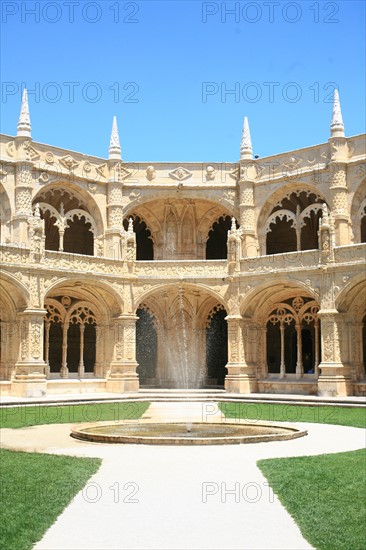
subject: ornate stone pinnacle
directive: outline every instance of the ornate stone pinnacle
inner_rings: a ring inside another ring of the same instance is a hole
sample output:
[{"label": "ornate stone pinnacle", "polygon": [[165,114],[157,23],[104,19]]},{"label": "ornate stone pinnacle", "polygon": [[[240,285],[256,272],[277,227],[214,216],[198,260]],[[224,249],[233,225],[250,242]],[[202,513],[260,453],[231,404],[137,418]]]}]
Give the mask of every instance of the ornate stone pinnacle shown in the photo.
[{"label": "ornate stone pinnacle", "polygon": [[31,138],[31,127],[29,111],[27,91],[24,87],[23,93],[20,114],[17,127],[17,136],[22,137],[27,137]]},{"label": "ornate stone pinnacle", "polygon": [[344,127],[340,104],[339,97],[339,93],[337,89],[335,89],[334,92],[333,108],[332,115],[332,119],[330,128],[331,132],[331,137],[344,137],[345,135],[344,131]]},{"label": "ornate stone pinnacle", "polygon": [[252,146],[250,133],[248,120],[245,116],[244,120],[242,136],[240,151],[240,158],[241,160],[252,159],[253,157],[252,150]]},{"label": "ornate stone pinnacle", "polygon": [[115,115],[113,119],[113,120],[111,136],[109,150],[109,159],[114,160],[121,160],[121,149],[120,144],[117,123]]}]

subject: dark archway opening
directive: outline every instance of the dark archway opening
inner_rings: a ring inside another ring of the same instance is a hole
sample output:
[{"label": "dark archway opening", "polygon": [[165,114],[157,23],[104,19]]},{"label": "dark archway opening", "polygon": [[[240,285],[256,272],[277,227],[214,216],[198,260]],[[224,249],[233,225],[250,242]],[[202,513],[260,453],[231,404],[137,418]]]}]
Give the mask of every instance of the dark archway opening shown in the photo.
[{"label": "dark archway opening", "polygon": [[43,213],[41,211],[41,218],[44,219],[45,227],[45,250],[58,251],[59,249],[59,235],[58,228],[53,224],[56,222],[56,218],[50,215],[51,214],[47,211]]},{"label": "dark archway opening", "polygon": [[64,251],[67,252],[93,256],[94,252],[94,241],[93,234],[90,230],[90,223],[86,223],[85,218],[82,216],[80,220],[75,214],[72,221],[70,220],[64,234]]},{"label": "dark archway opening", "polygon": [[96,360],[96,328],[95,324],[89,324],[85,324],[84,339],[84,348],[83,357],[85,372],[89,373],[93,373]]},{"label": "dark archway opening", "polygon": [[[153,260],[154,258],[153,241],[151,237],[151,233],[146,224],[139,216],[133,216],[133,228],[136,235],[136,259],[139,260],[146,261]],[[127,230],[128,228],[128,219],[126,218],[123,223],[124,229]]]},{"label": "dark archway opening", "polygon": [[139,308],[135,314],[139,317],[136,323],[136,359],[139,365],[137,369],[141,385],[155,385],[156,383],[157,349],[157,334],[154,317],[149,311],[143,308]]},{"label": "dark archway opening", "polygon": [[222,216],[213,224],[212,228],[209,232],[208,237],[206,244],[206,259],[210,260],[219,259],[227,259],[227,236],[228,232],[231,228],[231,220],[230,216]]},{"label": "dark archway opening", "polygon": [[283,253],[297,251],[297,246],[296,233],[293,227],[293,221],[286,218],[280,219],[276,219],[276,223],[271,225],[272,227],[271,231],[267,233],[266,250],[266,255]]},{"label": "dark archway opening", "polygon": [[228,359],[228,333],[226,317],[227,311],[222,309],[215,312],[212,316],[206,330],[206,354],[207,376],[207,382],[210,386],[214,385],[222,387],[224,386],[225,377],[228,371],[226,367]]},{"label": "dark archway opening", "polygon": [[67,334],[67,366],[70,373],[74,373],[78,372],[78,368],[80,356],[80,325],[76,324],[70,323]]},{"label": "dark archway opening", "polygon": [[301,230],[301,250],[309,250],[318,249],[318,236],[319,220],[321,216],[320,209],[316,212],[312,210],[304,220],[305,224]]},{"label": "dark archway opening", "polygon": [[364,243],[366,242],[366,215],[364,215],[361,220],[361,242]]},{"label": "dark archway opening", "polygon": [[51,373],[60,373],[62,358],[62,323],[50,322],[49,343],[49,354],[48,359]]},{"label": "dark archway opening", "polygon": [[268,373],[280,373],[281,352],[280,327],[278,323],[274,324],[269,321],[267,323],[267,361]]}]

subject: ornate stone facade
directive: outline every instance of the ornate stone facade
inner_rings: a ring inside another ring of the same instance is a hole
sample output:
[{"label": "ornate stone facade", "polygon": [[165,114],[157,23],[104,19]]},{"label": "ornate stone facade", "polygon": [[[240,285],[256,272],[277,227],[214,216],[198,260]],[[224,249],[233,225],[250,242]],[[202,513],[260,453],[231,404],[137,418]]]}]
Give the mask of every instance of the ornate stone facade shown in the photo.
[{"label": "ornate stone facade", "polygon": [[248,120],[244,124],[238,163],[123,163],[116,119],[113,123],[108,159],[89,157],[32,141],[28,102],[24,93],[17,137],[1,136],[1,247],[1,334],[0,387],[5,394],[33,396],[48,392],[79,391],[135,392],[141,387],[223,387],[229,392],[265,392],[340,395],[365,395],[366,333],[366,201],[365,136],[345,137],[338,93],[335,98],[329,143],[260,159],[253,159]]}]

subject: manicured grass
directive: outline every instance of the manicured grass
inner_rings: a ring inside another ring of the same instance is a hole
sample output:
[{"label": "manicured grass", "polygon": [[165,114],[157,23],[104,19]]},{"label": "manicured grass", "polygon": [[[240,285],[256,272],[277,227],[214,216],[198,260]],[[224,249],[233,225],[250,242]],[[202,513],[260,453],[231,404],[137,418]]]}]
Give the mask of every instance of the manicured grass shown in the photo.
[{"label": "manicured grass", "polygon": [[[366,486],[366,451],[362,449],[356,451],[307,457],[261,460],[257,464],[268,480],[271,487],[300,528],[304,537],[318,550],[363,550],[366,546],[366,506],[365,502]],[[228,418],[247,419],[253,422],[258,421],[310,422],[341,425],[366,428],[366,409],[359,407],[354,408],[316,405],[304,406],[285,404],[229,403],[220,403],[220,409]]]},{"label": "manicured grass", "polygon": [[39,540],[77,493],[84,487],[88,480],[98,469],[101,463],[101,459],[80,458],[18,452],[2,450],[0,454],[1,462],[1,477],[0,494],[1,498],[0,519],[0,548],[4,550],[28,550]]},{"label": "manicured grass", "polygon": [[288,404],[260,403],[224,403],[219,403],[220,409],[226,417],[231,418],[264,421],[299,422],[310,422],[332,424],[343,425],[366,428],[366,408],[356,407],[348,407],[313,405],[305,406]]},{"label": "manicured grass", "polygon": [[366,548],[366,451],[362,449],[356,451],[308,457],[262,460],[257,463],[259,467],[268,480],[272,488],[300,528],[303,535],[317,550],[362,550]]},{"label": "manicured grass", "polygon": [[145,402],[113,402],[109,403],[88,403],[77,405],[57,405],[53,406],[43,405],[39,405],[29,406],[21,405],[14,407],[0,407],[0,428],[17,428],[29,426],[45,424],[94,422],[106,420],[126,420],[126,421],[138,419],[148,408],[151,403]]}]

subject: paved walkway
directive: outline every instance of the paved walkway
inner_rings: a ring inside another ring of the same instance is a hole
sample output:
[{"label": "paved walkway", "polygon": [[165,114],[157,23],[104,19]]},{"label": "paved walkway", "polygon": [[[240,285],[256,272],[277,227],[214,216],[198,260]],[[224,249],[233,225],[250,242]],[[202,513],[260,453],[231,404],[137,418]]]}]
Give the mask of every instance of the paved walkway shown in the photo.
[{"label": "paved walkway", "polygon": [[[300,423],[310,432],[308,436],[291,441],[223,446],[182,446],[109,445],[83,442],[70,438],[70,425],[52,425],[12,430],[2,430],[1,438],[3,447],[79,456],[94,456],[103,458],[102,466],[61,515],[36,546],[34,550],[185,549],[265,549],[298,550],[312,547],[303,538],[297,526],[270,489],[255,462],[262,458],[324,454],[359,449],[365,445],[365,430],[339,426]],[[145,413],[142,421],[177,420],[186,415],[181,403],[155,403]],[[212,409],[212,404],[193,403],[189,409],[189,420],[199,420],[208,415],[220,422],[220,415]]]}]

